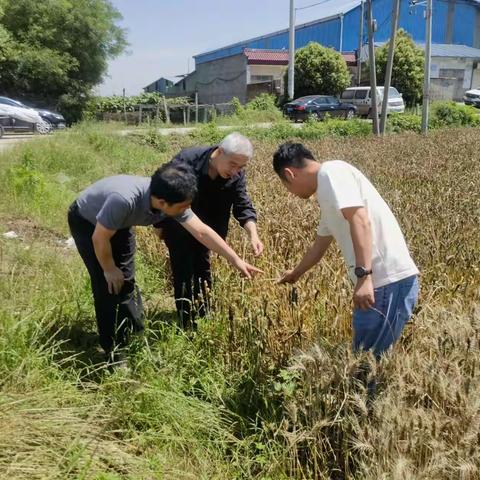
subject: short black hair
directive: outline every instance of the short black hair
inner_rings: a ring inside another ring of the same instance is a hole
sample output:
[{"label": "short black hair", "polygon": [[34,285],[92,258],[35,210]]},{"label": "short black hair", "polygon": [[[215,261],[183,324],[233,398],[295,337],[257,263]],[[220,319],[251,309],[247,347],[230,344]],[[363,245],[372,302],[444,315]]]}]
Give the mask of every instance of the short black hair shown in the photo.
[{"label": "short black hair", "polygon": [[188,165],[169,162],[157,169],[151,178],[150,191],[151,195],[157,198],[165,200],[169,204],[181,203],[189,200],[193,200],[197,193],[197,178],[192,167]]},{"label": "short black hair", "polygon": [[287,142],[281,145],[273,155],[273,167],[275,171],[280,178],[285,178],[284,169],[289,167],[302,168],[306,166],[306,160],[315,160],[313,154],[303,144]]}]

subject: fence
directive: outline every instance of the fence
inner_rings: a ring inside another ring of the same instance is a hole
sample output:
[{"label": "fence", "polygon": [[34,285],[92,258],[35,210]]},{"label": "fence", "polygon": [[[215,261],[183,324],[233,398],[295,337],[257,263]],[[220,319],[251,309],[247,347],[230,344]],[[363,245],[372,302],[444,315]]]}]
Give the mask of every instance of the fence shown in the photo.
[{"label": "fence", "polygon": [[234,108],[231,103],[209,104],[168,105],[164,100],[163,104],[151,105],[138,105],[134,107],[134,111],[114,112],[99,112],[95,115],[98,120],[111,121],[122,121],[129,125],[137,125],[143,123],[151,123],[158,122],[182,124],[186,125],[189,123],[206,123],[212,121],[218,116],[229,115],[234,113]]}]

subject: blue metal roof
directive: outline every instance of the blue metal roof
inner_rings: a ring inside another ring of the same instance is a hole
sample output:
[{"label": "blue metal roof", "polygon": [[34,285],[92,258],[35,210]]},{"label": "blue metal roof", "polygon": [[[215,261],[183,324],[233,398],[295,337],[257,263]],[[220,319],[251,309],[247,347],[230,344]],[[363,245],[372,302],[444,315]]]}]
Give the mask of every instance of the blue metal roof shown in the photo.
[{"label": "blue metal roof", "polygon": [[[282,30],[246,40],[210,51],[194,55],[196,62],[201,63],[218,58],[220,52],[225,56],[240,54],[244,48],[268,48],[279,49],[286,48],[282,39],[288,32],[288,28]],[[355,8],[361,4],[361,0],[326,0],[326,2],[321,4],[322,18],[313,21],[295,26],[296,32],[304,30],[304,31],[321,23],[330,21],[343,15]],[[269,42],[270,46],[264,46],[264,42]]]},{"label": "blue metal roof", "polygon": [[[298,49],[312,41],[317,42],[325,46],[346,52],[355,51],[358,47],[358,41],[361,0],[327,0],[318,7],[322,18],[295,27],[295,44]],[[447,29],[449,5],[449,0],[434,0],[434,20],[432,32],[433,40],[436,44],[444,44],[449,41],[454,44],[474,46],[476,23],[476,12],[480,4],[480,0],[454,0],[453,34],[450,40],[447,39]],[[229,56],[241,54],[245,48],[270,49],[289,49],[288,28],[279,31],[246,40],[194,56],[196,64],[203,63]],[[401,0],[401,10],[399,27],[405,29],[416,42],[425,42],[425,22],[423,14],[423,7],[411,9],[408,0]],[[389,38],[390,32],[392,5],[393,0],[373,0],[374,17],[377,21],[378,29],[375,35],[377,41],[383,42]],[[366,41],[366,29],[363,41]],[[472,52],[463,52],[472,55]]]},{"label": "blue metal roof", "polygon": [[[480,49],[475,48],[463,45],[443,44],[432,44],[431,53],[433,57],[448,57],[471,58],[480,58]],[[421,47],[424,48],[424,44],[420,44]]]},{"label": "blue metal roof", "polygon": [[[465,58],[469,58],[480,59],[480,49],[475,48],[463,45],[447,44],[439,44],[433,43],[431,49],[431,53],[432,57],[444,57]],[[375,42],[375,46],[378,47],[384,46],[387,42]],[[417,46],[425,50],[425,44],[421,43],[417,43]]]}]

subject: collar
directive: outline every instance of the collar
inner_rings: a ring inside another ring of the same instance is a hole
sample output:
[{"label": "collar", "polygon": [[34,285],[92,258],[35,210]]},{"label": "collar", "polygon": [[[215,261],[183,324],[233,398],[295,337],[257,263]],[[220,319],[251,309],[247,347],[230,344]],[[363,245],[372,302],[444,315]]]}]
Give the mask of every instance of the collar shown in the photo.
[{"label": "collar", "polygon": [[220,145],[215,145],[206,151],[204,162],[201,171],[202,175],[208,175],[209,165],[210,165],[211,155],[219,146]]},{"label": "collar", "polygon": [[148,186],[144,193],[141,204],[142,204],[142,210],[146,213],[150,215],[154,215],[159,211],[154,209],[153,209],[151,205],[151,193],[150,186]]}]

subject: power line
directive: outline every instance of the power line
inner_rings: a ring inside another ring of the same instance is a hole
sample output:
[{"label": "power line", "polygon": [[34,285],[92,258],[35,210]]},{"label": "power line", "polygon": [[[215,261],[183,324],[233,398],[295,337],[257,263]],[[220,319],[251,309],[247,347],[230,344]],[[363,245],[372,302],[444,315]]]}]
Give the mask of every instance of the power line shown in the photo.
[{"label": "power line", "polygon": [[322,0],[324,1],[317,2],[317,3],[302,7],[295,8],[296,11],[304,10],[310,8],[327,3],[331,1],[332,0]]}]

